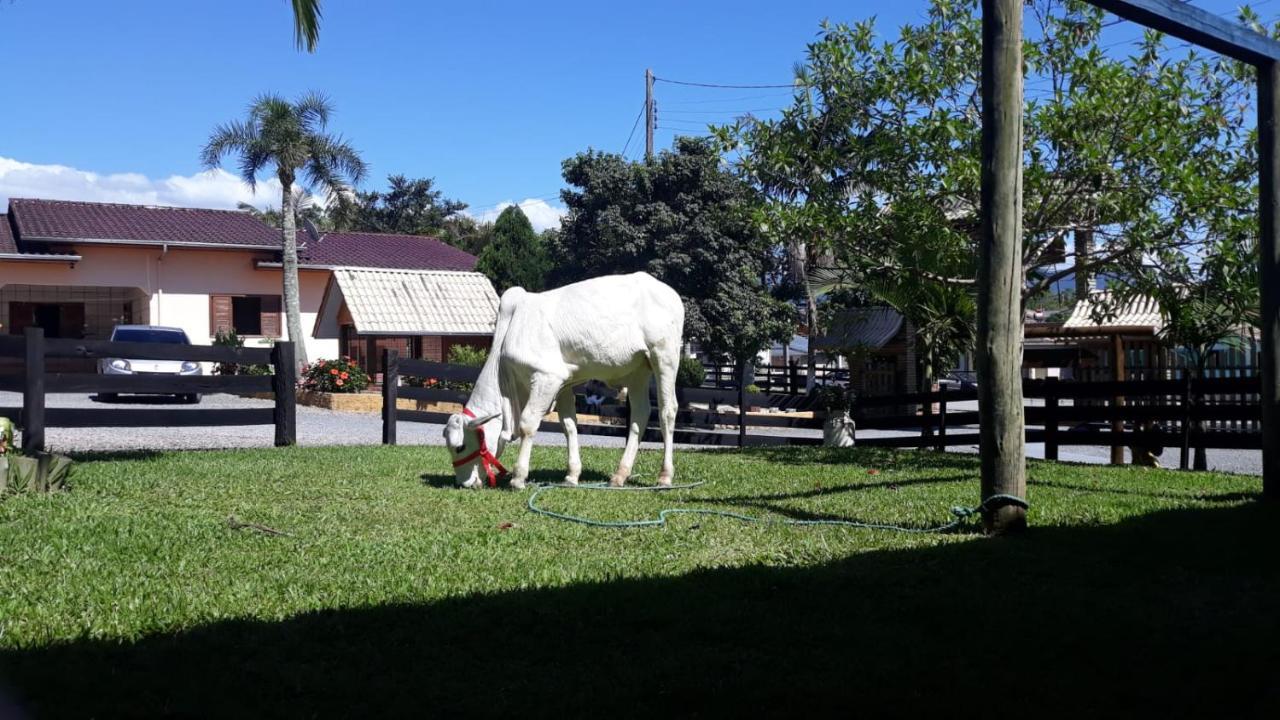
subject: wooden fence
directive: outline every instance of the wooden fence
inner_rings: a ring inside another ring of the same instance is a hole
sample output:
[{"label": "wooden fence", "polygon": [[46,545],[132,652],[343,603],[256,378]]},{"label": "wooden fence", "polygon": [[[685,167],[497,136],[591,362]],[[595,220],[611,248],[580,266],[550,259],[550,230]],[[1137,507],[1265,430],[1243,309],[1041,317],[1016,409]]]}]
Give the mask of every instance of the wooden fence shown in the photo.
[{"label": "wooden fence", "polygon": [[[1213,378],[1195,381],[1181,380],[1065,382],[1054,379],[1024,381],[1028,442],[1044,442],[1047,459],[1057,459],[1061,446],[1260,448],[1260,407],[1257,403],[1257,378]],[[971,408],[955,408],[956,403],[977,401],[977,391],[943,386],[937,391],[860,399],[852,414],[859,430],[905,430],[900,436],[857,437],[858,445],[944,450],[950,446],[978,445],[979,412]],[[819,413],[740,413],[742,394],[739,388],[681,389],[682,402],[706,405],[705,410],[682,407],[677,416],[676,442],[705,445],[818,445],[825,418]],[[470,393],[459,390],[399,385],[404,376],[433,379],[437,382],[475,382],[479,369],[403,358],[389,350],[385,359],[389,381],[384,382],[383,443],[395,444],[397,421],[443,423],[449,413],[395,409],[396,398],[464,403]],[[581,434],[625,436],[629,409],[620,405],[606,405],[600,412],[601,418],[621,420],[620,424],[577,424]],[[802,395],[771,393],[755,396],[769,406],[808,410],[809,397]],[[654,407],[643,439],[660,440]],[[559,423],[543,422],[540,430],[559,431]]]},{"label": "wooden fence", "polygon": [[[46,427],[185,427],[251,425],[274,425],[276,446],[293,445],[296,441],[295,353],[293,342],[278,342],[270,349],[45,338],[41,328],[26,328],[22,336],[0,335],[0,358],[16,358],[22,361],[16,370],[0,373],[0,390],[23,392],[22,407],[0,407],[0,416],[8,417],[22,428],[22,450],[28,454],[44,450]],[[274,393],[274,408],[224,409],[197,409],[45,408],[45,394],[55,392],[176,394],[229,393]],[[47,358],[208,361],[252,365],[272,364],[273,376],[227,375],[107,374],[46,372]]]}]

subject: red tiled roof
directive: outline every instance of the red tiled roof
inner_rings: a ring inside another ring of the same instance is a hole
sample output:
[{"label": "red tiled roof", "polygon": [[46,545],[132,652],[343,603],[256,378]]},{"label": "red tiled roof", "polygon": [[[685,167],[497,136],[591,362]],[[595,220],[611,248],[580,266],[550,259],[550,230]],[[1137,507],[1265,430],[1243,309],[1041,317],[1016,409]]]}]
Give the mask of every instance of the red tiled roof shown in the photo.
[{"label": "red tiled roof", "polygon": [[[430,237],[392,234],[357,232],[321,232],[319,240],[308,240],[303,262],[314,265],[422,270],[472,271],[477,261],[475,256]],[[301,233],[300,241],[307,236]]]},{"label": "red tiled roof", "polygon": [[34,240],[92,240],[149,243],[224,245],[235,247],[280,247],[279,233],[245,212],[239,211],[12,198],[9,206],[16,223],[17,234],[26,242]]},{"label": "red tiled roof", "polygon": [[17,253],[18,251],[9,223],[10,217],[4,214],[0,214],[0,253]]}]

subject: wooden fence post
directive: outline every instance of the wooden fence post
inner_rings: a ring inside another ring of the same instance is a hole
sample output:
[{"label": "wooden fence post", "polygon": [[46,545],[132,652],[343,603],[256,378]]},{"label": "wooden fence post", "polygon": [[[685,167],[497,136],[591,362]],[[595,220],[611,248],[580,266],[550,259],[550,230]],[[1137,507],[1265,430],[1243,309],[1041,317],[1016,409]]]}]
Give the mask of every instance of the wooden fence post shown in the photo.
[{"label": "wooden fence post", "polygon": [[[977,356],[980,427],[981,497],[984,502],[996,495],[1026,497],[1025,428],[1021,378],[1023,332],[1022,303],[1022,270],[1023,60],[1023,0],[982,0],[981,122],[982,126],[982,149],[977,314]],[[983,511],[984,527],[991,533],[1016,532],[1026,527],[1026,509],[1019,504],[1001,504]]]},{"label": "wooden fence post", "polygon": [[1055,461],[1059,460],[1058,423],[1057,411],[1058,407],[1058,378],[1049,377],[1045,381],[1044,430],[1045,446],[1044,459]]},{"label": "wooden fence post", "polygon": [[274,396],[273,416],[275,429],[274,445],[278,447],[296,445],[296,403],[297,367],[295,359],[295,346],[293,341],[281,341],[274,344],[271,355],[274,372],[272,379],[272,388]]},{"label": "wooden fence post", "polygon": [[746,443],[746,387],[749,383],[748,374],[750,371],[746,359],[739,360],[738,395],[738,418],[739,422],[738,431],[738,447],[744,447]]},{"label": "wooden fence post", "polygon": [[947,386],[945,383],[939,385],[938,398],[938,408],[939,410],[937,439],[935,449],[938,452],[946,452],[947,416],[947,399],[946,394]]},{"label": "wooden fence post", "polygon": [[397,441],[397,423],[398,369],[398,350],[388,348],[383,351],[382,417],[382,444],[387,445],[395,445]]},{"label": "wooden fence post", "polygon": [[45,341],[43,329],[38,327],[26,327],[24,333],[25,347],[23,408],[21,417],[22,421],[22,451],[26,454],[31,455],[45,451]]}]

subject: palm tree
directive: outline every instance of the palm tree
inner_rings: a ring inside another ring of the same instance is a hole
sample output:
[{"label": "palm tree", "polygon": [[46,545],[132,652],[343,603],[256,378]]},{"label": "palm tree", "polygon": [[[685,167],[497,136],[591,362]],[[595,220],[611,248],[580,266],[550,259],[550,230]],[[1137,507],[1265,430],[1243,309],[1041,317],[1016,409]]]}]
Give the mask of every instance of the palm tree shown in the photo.
[{"label": "palm tree", "polygon": [[224,156],[237,155],[240,177],[252,188],[256,188],[258,176],[272,166],[281,185],[283,292],[289,338],[295,341],[299,365],[307,361],[300,316],[297,266],[297,199],[295,185],[300,173],[311,188],[335,195],[360,182],[366,174],[366,165],[354,148],[339,137],[323,132],[333,109],[326,97],[311,92],[293,103],[275,94],[262,94],[251,103],[247,120],[236,120],[216,126],[201,154],[202,163],[209,169],[219,167]]}]

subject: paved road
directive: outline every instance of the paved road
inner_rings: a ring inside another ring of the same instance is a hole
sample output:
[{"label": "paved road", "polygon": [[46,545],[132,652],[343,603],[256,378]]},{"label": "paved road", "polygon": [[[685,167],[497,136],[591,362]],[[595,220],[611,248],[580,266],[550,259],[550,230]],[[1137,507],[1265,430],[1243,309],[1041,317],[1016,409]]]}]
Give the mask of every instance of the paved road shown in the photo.
[{"label": "paved road", "polygon": [[[245,426],[241,427],[162,428],[48,428],[45,434],[51,450],[199,449],[272,446],[271,426]],[[308,446],[378,444],[381,440],[381,420],[377,414],[349,413],[299,406],[297,412],[299,445]],[[124,398],[118,403],[104,403],[83,394],[50,394],[47,399],[47,407],[72,408],[184,407],[164,398]],[[1210,450],[1208,456],[1210,469],[1246,474],[1261,474],[1261,451],[1231,450]],[[409,445],[442,445],[442,426],[436,424],[402,423],[398,430],[398,442]],[[1058,455],[1061,461],[1104,464],[1109,461],[1109,449],[1102,447],[1063,447]],[[232,408],[271,407],[271,401],[249,399],[228,395],[205,396],[200,408]],[[580,435],[583,446],[619,447],[624,440],[616,437]],[[543,432],[538,435],[539,444],[564,445],[563,434]],[[0,406],[21,406],[21,396],[16,393],[0,392]],[[862,430],[858,436],[875,437],[914,434],[899,432]],[[1161,459],[1166,466],[1177,466],[1177,449],[1167,449]],[[1028,457],[1043,458],[1044,444],[1032,443],[1027,448]],[[816,436],[816,431],[779,429],[771,431]],[[977,452],[976,446],[959,446],[952,449],[962,452]],[[645,443],[644,448],[657,447],[652,443]]]}]

